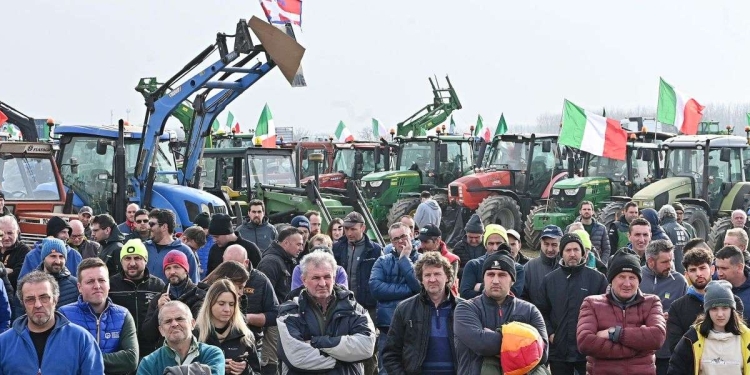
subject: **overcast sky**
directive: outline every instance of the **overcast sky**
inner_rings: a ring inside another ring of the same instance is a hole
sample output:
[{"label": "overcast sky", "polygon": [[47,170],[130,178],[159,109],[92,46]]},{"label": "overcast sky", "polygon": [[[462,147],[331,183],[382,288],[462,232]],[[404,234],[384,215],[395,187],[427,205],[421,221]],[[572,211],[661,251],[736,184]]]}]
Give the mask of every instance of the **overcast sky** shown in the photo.
[{"label": "overcast sky", "polygon": [[[353,131],[369,126],[371,117],[377,117],[389,128],[432,100],[427,77],[450,75],[464,108],[454,114],[460,127],[474,122],[478,113],[494,127],[503,111],[512,131],[513,124],[533,124],[540,113],[561,110],[564,97],[587,108],[656,106],[659,75],[700,102],[747,102],[750,77],[750,28],[747,24],[750,2],[690,0],[648,1],[569,1],[421,0],[399,1],[305,0],[303,4],[303,43],[307,50],[303,63],[308,88],[291,88],[279,71],[273,71],[228,107],[246,130],[254,128],[263,105],[268,102],[278,126],[292,126],[332,132],[342,119]],[[213,41],[218,31],[233,33],[237,19],[263,15],[258,0],[178,0],[82,1],[27,0],[4,2],[0,38],[4,56],[0,60],[0,99],[37,118],[51,117],[68,124],[109,124],[112,110],[116,119],[129,116],[132,123],[142,123],[144,108],[142,97],[133,89],[140,77],[155,76],[166,80]]]}]

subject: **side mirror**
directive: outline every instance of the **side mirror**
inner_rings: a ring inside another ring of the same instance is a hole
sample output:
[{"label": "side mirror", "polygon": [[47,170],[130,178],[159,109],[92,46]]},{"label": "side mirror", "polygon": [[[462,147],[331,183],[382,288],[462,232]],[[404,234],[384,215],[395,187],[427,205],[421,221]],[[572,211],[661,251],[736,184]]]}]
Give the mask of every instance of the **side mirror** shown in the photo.
[{"label": "side mirror", "polygon": [[105,140],[101,139],[100,138],[97,142],[96,147],[96,151],[98,155],[105,155],[107,150],[107,146],[109,145],[109,142]]},{"label": "side mirror", "polygon": [[79,165],[77,161],[77,158],[73,157],[71,157],[69,163],[72,175],[73,174],[78,174],[78,169]]},{"label": "side mirror", "polygon": [[448,162],[448,146],[449,145],[443,143],[439,144],[440,162]]},{"label": "side mirror", "polygon": [[722,148],[720,152],[720,161],[723,162],[730,162],[731,160],[731,149],[727,148]]},{"label": "side mirror", "polygon": [[551,142],[549,141],[543,141],[542,144],[542,150],[544,153],[548,153],[551,152]]}]

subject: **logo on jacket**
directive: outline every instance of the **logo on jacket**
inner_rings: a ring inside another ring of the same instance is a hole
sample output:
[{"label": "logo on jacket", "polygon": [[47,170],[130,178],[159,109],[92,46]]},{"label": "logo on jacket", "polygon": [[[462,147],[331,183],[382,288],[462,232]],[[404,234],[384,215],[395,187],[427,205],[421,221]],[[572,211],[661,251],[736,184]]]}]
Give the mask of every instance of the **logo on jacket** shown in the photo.
[{"label": "logo on jacket", "polygon": [[248,287],[243,288],[244,294],[254,294],[254,288]]}]

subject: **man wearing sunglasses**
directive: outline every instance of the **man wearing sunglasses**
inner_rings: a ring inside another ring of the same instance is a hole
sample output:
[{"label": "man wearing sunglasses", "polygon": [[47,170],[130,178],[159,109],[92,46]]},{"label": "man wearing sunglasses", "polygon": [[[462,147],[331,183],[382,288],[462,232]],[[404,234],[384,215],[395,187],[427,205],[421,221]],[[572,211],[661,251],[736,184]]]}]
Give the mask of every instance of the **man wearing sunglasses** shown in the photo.
[{"label": "man wearing sunglasses", "polygon": [[119,273],[121,269],[120,258],[120,250],[125,240],[125,235],[121,233],[113,217],[108,214],[96,215],[91,223],[92,233],[92,237],[102,246],[98,257],[104,261],[108,268],[110,277]]},{"label": "man wearing sunglasses", "polygon": [[187,274],[191,281],[196,284],[200,281],[199,276],[199,269],[196,256],[190,248],[179,239],[174,236],[176,221],[175,215],[172,211],[164,209],[152,209],[149,214],[149,223],[151,234],[151,240],[144,242],[148,252],[148,260],[147,268],[152,275],[162,279],[165,283],[169,283],[170,281],[162,267],[162,263],[165,259],[170,251],[176,250],[184,254],[188,263]]},{"label": "man wearing sunglasses", "polygon": [[144,242],[148,241],[151,237],[151,233],[149,224],[149,212],[144,209],[140,209],[135,213],[134,220],[134,225],[133,230],[130,234],[126,236],[126,241],[133,239],[138,239]]}]

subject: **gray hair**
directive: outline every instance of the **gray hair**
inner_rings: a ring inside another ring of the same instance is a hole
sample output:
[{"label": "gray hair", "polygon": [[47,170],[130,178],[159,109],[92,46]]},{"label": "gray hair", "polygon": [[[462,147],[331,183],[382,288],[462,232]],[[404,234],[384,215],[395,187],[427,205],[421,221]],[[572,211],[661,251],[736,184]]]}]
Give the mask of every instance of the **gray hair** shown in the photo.
[{"label": "gray hair", "polygon": [[59,285],[54,277],[50,274],[40,271],[36,270],[27,274],[18,281],[16,294],[19,300],[23,301],[23,286],[28,283],[29,284],[36,284],[45,282],[49,282],[52,288],[53,296],[56,300],[59,297],[60,293]]},{"label": "gray hair", "polygon": [[303,279],[311,267],[315,268],[324,265],[330,265],[333,275],[335,275],[337,268],[337,264],[334,256],[330,253],[322,251],[313,251],[307,255],[303,258],[300,264],[301,274]]},{"label": "gray hair", "polygon": [[647,245],[646,250],[646,255],[647,259],[654,259],[658,258],[661,253],[666,253],[674,251],[674,247],[670,240],[653,240]]},{"label": "gray hair", "polygon": [[[744,229],[745,228],[732,228],[728,230],[727,229],[725,236],[731,236],[737,238],[742,244],[745,250],[747,248],[749,240],[747,233]],[[723,246],[723,244],[719,245]]]},{"label": "gray hair", "polygon": [[398,229],[402,229],[406,231],[407,233],[411,233],[411,231],[408,226],[399,221],[392,224],[391,224],[388,230],[389,237],[391,232],[392,231]]},{"label": "gray hair", "polygon": [[662,206],[658,212],[658,217],[660,221],[664,220],[666,218],[676,218],[676,211],[672,205],[670,205],[666,204]]},{"label": "gray hair", "polygon": [[733,211],[731,215],[732,217],[737,213],[741,213],[746,220],[748,216],[747,214],[744,210],[740,209],[737,209]]},{"label": "gray hair", "polygon": [[165,309],[169,307],[175,307],[181,310],[182,312],[188,320],[193,318],[192,313],[189,307],[184,303],[180,301],[176,300],[172,300],[165,303],[159,310],[158,317],[158,322],[160,326],[162,323],[162,314]]},{"label": "gray hair", "polygon": [[16,232],[20,232],[20,228],[18,223],[14,216],[10,215],[8,215],[0,217],[0,226],[5,225],[9,225],[13,227]]}]

